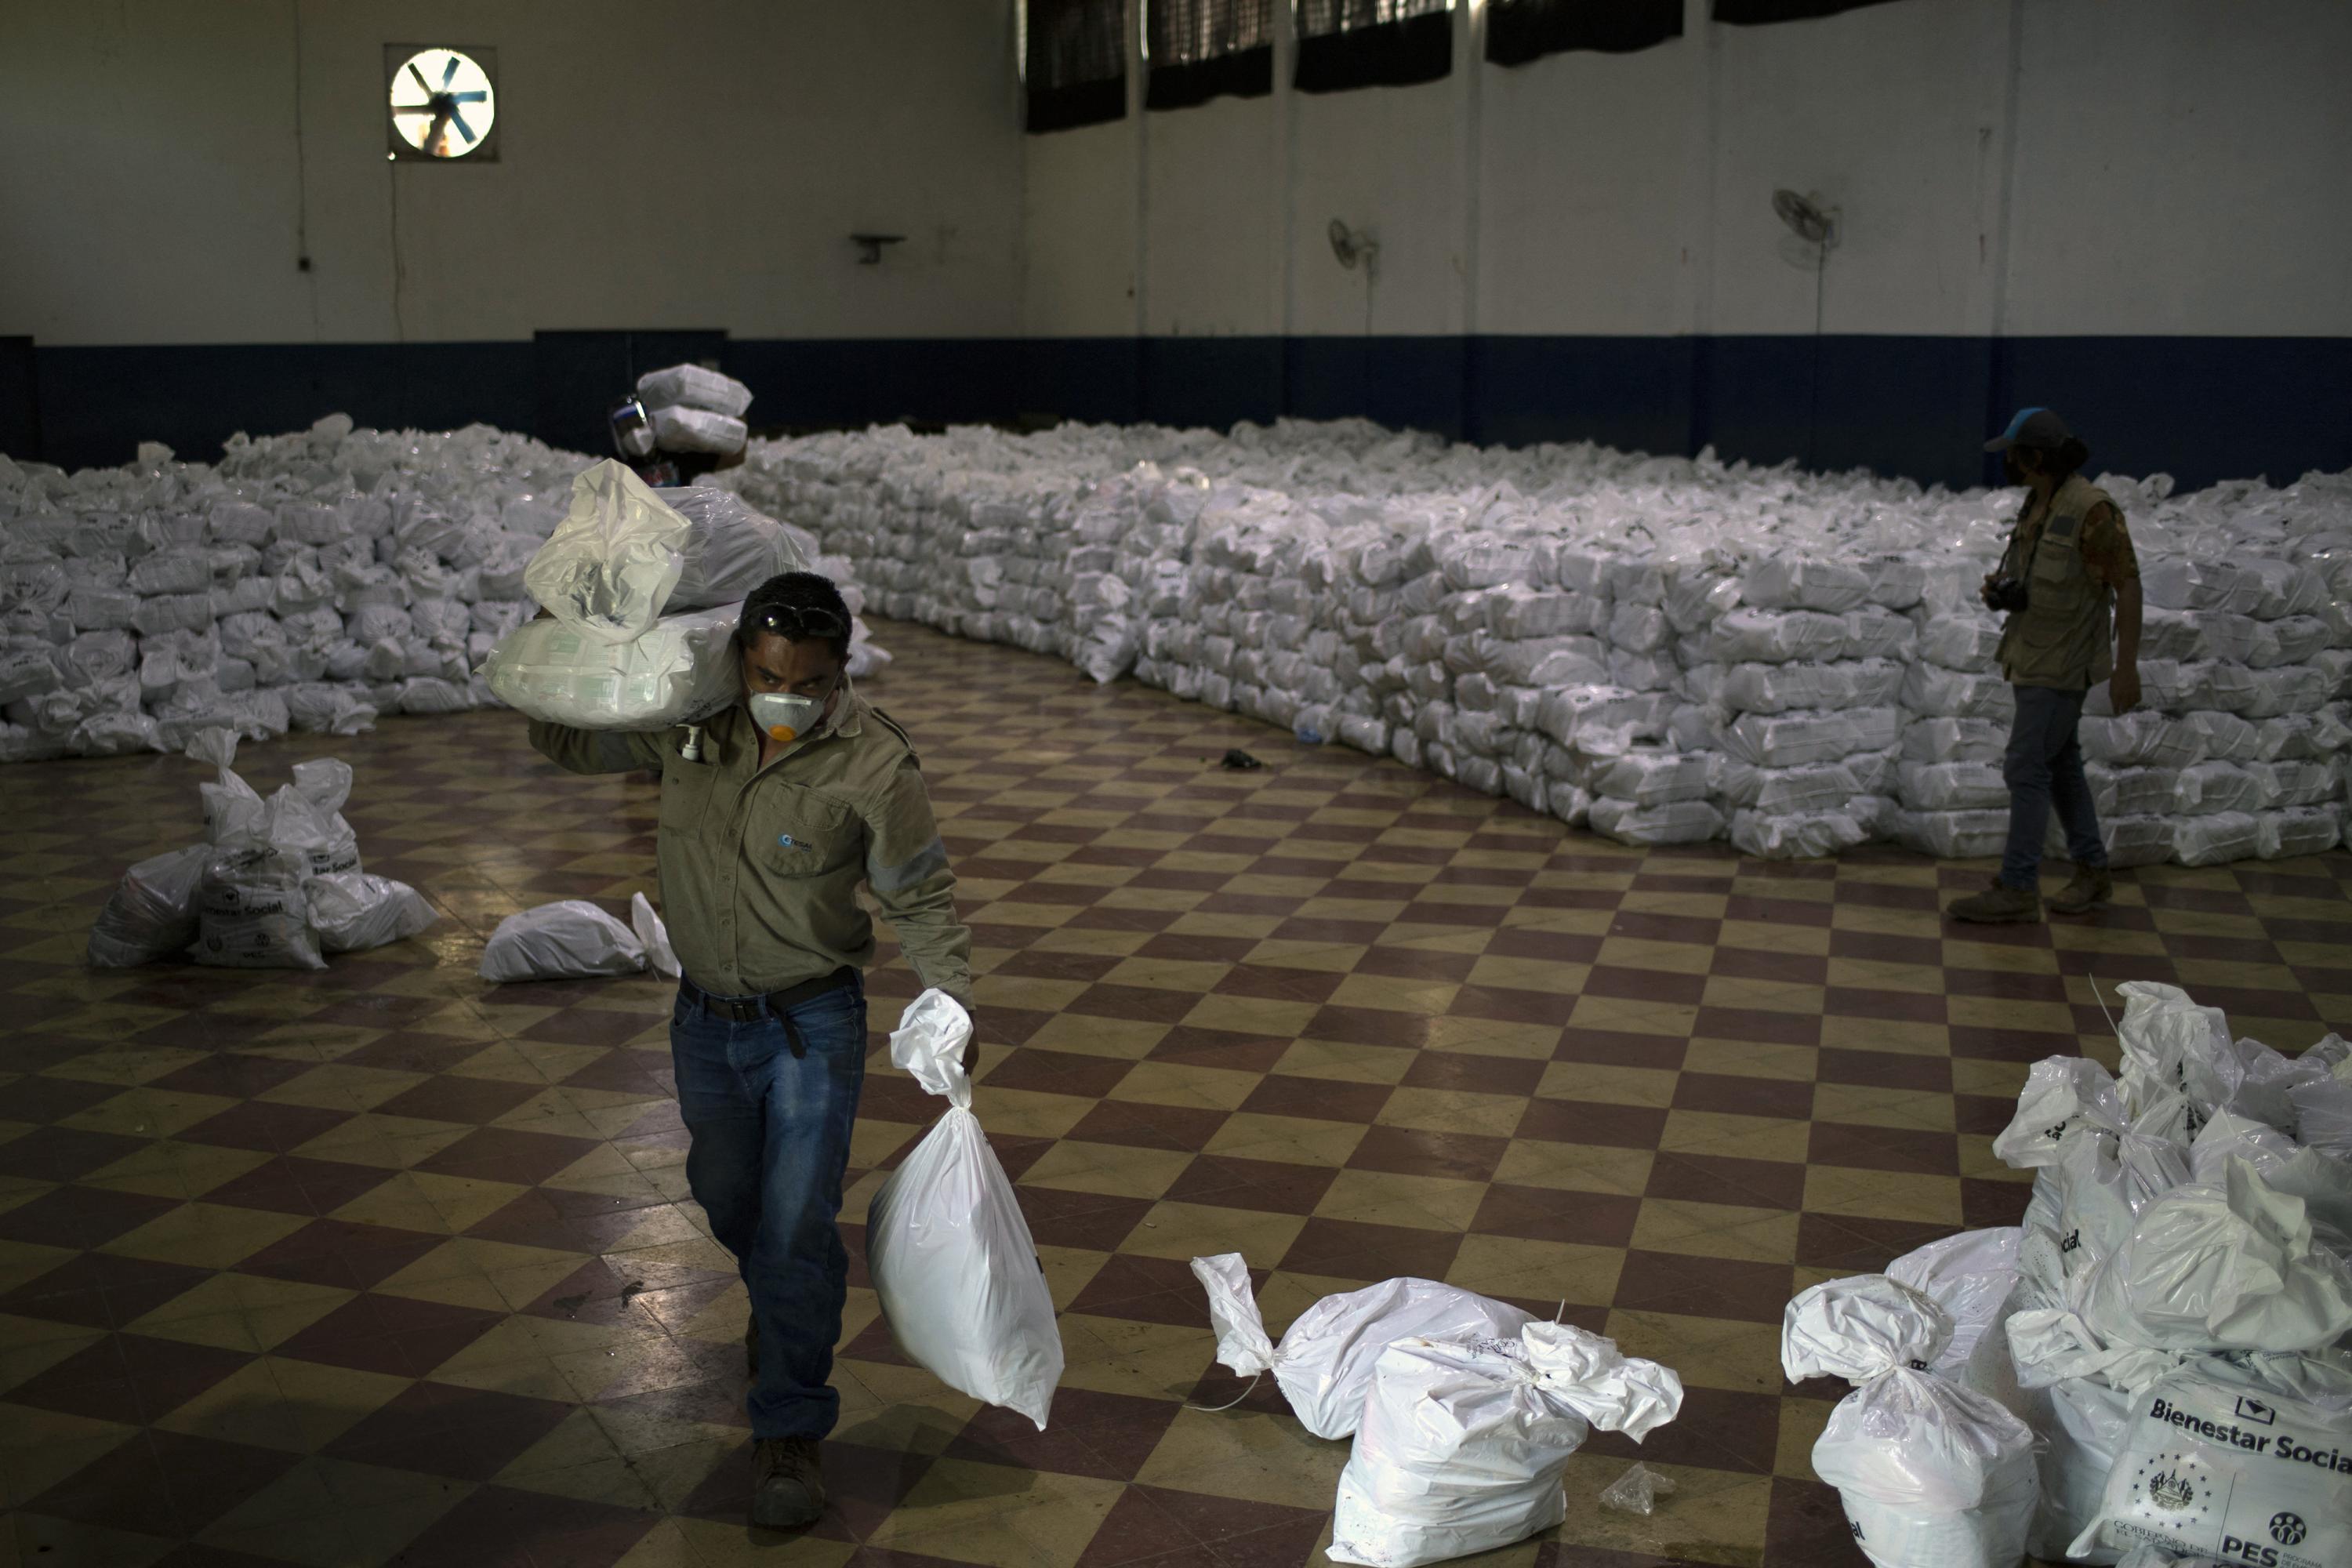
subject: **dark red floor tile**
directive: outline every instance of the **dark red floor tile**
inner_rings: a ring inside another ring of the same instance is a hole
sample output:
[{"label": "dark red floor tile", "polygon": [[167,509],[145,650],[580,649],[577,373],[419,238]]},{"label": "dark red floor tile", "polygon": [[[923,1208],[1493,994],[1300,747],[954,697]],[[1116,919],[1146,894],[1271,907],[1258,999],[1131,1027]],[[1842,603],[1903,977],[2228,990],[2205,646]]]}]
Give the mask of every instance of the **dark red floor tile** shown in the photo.
[{"label": "dark red floor tile", "polygon": [[1700,1004],[1706,982],[1704,975],[1595,963],[1590,971],[1583,991],[1590,995],[1688,1005]]},{"label": "dark red floor tile", "polygon": [[1638,1198],[1616,1194],[1496,1184],[1490,1184],[1469,1227],[1471,1233],[1553,1242],[1601,1246],[1623,1246],[1631,1240],[1641,1204]]},{"label": "dark red floor tile", "polygon": [[206,1203],[320,1217],[391,1180],[397,1173],[386,1168],[280,1154],[204,1194]]},{"label": "dark red floor tile", "polygon": [[1967,1228],[2013,1226],[2021,1222],[2032,1191],[2030,1184],[1979,1178],[1963,1177],[1960,1184],[1963,1223]]},{"label": "dark red floor tile", "polygon": [[422,1378],[502,1321],[502,1315],[473,1308],[371,1293],[360,1295],[312,1323],[275,1348],[277,1355],[399,1376]]},{"label": "dark red floor tile", "polygon": [[1654,1149],[1665,1127],[1668,1112],[1663,1109],[1603,1102],[1539,1097],[1530,1100],[1514,1135],[1520,1138],[1637,1149]]},{"label": "dark red floor tile", "polygon": [[[1486,944],[1486,953],[1498,957],[1521,958],[1568,963],[1591,963],[1597,959],[1603,938],[1596,935],[1547,931],[1529,927],[1507,927],[1495,932]],[[1609,896],[1613,903],[1617,894]]]},{"label": "dark red floor tile", "polygon": [[1268,1072],[1296,1042],[1287,1038],[1250,1035],[1180,1024],[1172,1028],[1148,1052],[1148,1059],[1261,1074]]},{"label": "dark red floor tile", "polygon": [[1672,1104],[1679,1110],[1753,1116],[1776,1117],[1802,1121],[1811,1119],[1814,1085],[1804,1081],[1685,1071],[1677,1077]]},{"label": "dark red floor tile", "polygon": [[1851,1529],[1835,1489],[1815,1480],[1777,1477],[1772,1479],[1764,1560],[1777,1568],[1781,1564],[1846,1564],[1864,1561],[1853,1542]]},{"label": "dark red floor tile", "polygon": [[1016,1191],[1034,1239],[1040,1245],[1111,1250],[1124,1241],[1152,1206],[1150,1200],[1025,1184]]},{"label": "dark red floor tile", "polygon": [[348,1121],[355,1112],[253,1100],[230,1108],[185,1130],[177,1136],[185,1142],[274,1152],[290,1151]]},{"label": "dark red floor tile", "polygon": [[[1353,973],[1395,978],[1460,984],[1466,982],[1477,963],[1477,955],[1375,943],[1355,963]],[[1496,941],[1510,933],[1496,932]],[[1489,951],[1496,951],[1491,942]]]},{"label": "dark red floor tile", "polygon": [[1755,1044],[1811,1046],[1819,1041],[1820,1019],[1818,1015],[1780,1010],[1701,1005],[1692,1029],[1693,1036]]},{"label": "dark red floor tile", "polygon": [[377,1114],[478,1125],[493,1121],[541,1091],[545,1086],[443,1076],[430,1079],[390,1099],[375,1108]]},{"label": "dark red floor tile", "polygon": [[1549,1065],[1543,1060],[1448,1051],[1423,1051],[1414,1058],[1402,1083],[1407,1087],[1461,1090],[1526,1097],[1534,1093]]},{"label": "dark red floor tile", "polygon": [[1402,1276],[1442,1279],[1458,1250],[1463,1237],[1455,1233],[1315,1217],[1310,1217],[1279,1264],[1289,1271],[1371,1281]]},{"label": "dark red floor tile", "polygon": [[1856,987],[1831,986],[1824,994],[1824,1016],[1879,1020],[1893,1025],[1909,1024],[1943,1026],[1948,1015],[1946,997],[1942,993],[1918,993]]},{"label": "dark red floor tile", "polygon": [[299,1459],[298,1454],[164,1431],[141,1432],[27,1504],[33,1512],[168,1538],[189,1535],[201,1530],[283,1474]]},{"label": "dark red floor tile", "polygon": [[1428,1043],[1432,1021],[1424,1016],[1379,1008],[1328,1004],[1319,1008],[1302,1031],[1303,1037],[1351,1045],[1420,1049]]},{"label": "dark red floor tile", "polygon": [[1805,1213],[1800,1218],[1797,1261],[1807,1267],[1834,1268],[1846,1273],[1879,1272],[1896,1257],[1951,1233],[1953,1227],[1939,1223],[1879,1219]]},{"label": "dark red floor tile", "polygon": [[1959,1142],[1958,1135],[1916,1130],[1815,1121],[1810,1131],[1808,1163],[1916,1173],[1958,1175],[1959,1168]]},{"label": "dark red floor tile", "polygon": [[[1126,1059],[1051,1050],[1030,1045],[1000,1059],[981,1080],[992,1088],[1063,1094],[1099,1100],[1130,1073],[1133,1064]],[[1180,1007],[1188,1005],[1183,998],[1171,994],[1169,999]]]},{"label": "dark red floor tile", "polygon": [[1625,1254],[1613,1300],[1618,1308],[1778,1324],[1791,1295],[1792,1268],[1783,1265],[1632,1249]]},{"label": "dark red floor tile", "polygon": [[95,1418],[144,1426],[163,1417],[255,1359],[249,1354],[134,1334],[117,1333],[94,1342],[8,1391],[12,1403]]},{"label": "dark red floor tile", "polygon": [[1019,1469],[1090,1476],[1118,1481],[1131,1480],[1148,1459],[1182,1407],[1172,1401],[1065,1387],[1056,1391],[1047,1429],[1041,1433],[1026,1416],[993,1406],[982,1409],[958,1436],[943,1457],[1005,1466]]},{"label": "dark red floor tile", "polygon": [[0,1238],[70,1248],[94,1248],[181,1205],[179,1200],[95,1188],[61,1186],[6,1211],[0,1211]]},{"label": "dark red floor tile", "polygon": [[1778,1393],[1759,1394],[1692,1386],[1685,1388],[1683,1408],[1675,1420],[1638,1443],[1620,1434],[1595,1431],[1583,1451],[1654,1465],[1685,1465],[1766,1476],[1772,1472],[1778,1443],[1780,1399]]},{"label": "dark red floor tile", "polygon": [[1228,1119],[1227,1111],[1106,1100],[1093,1106],[1066,1136],[1076,1140],[1171,1151],[1192,1152],[1203,1148]]},{"label": "dark red floor tile", "polygon": [[1689,943],[1712,946],[1719,941],[1722,923],[1720,920],[1621,909],[1612,921],[1609,935],[1653,942]]},{"label": "dark red floor tile", "polygon": [[444,1244],[447,1237],[331,1218],[320,1218],[240,1260],[238,1272],[353,1289],[368,1289]]},{"label": "dark red floor tile", "polygon": [[1452,1133],[1377,1125],[1369,1129],[1347,1162],[1349,1168],[1410,1175],[1477,1181],[1490,1180],[1508,1149],[1508,1139],[1465,1133]]},{"label": "dark red floor tile", "polygon": [[340,1058],[344,1063],[398,1071],[439,1074],[480,1054],[486,1048],[482,1040],[395,1029]]},{"label": "dark red floor tile", "polygon": [[[147,1147],[148,1139],[50,1125],[39,1127],[0,1144],[0,1173],[36,1181],[69,1182]],[[0,1088],[0,1098],[8,1092]]]},{"label": "dark red floor tile", "polygon": [[1391,1087],[1381,1084],[1360,1084],[1268,1073],[1244,1100],[1239,1110],[1252,1113],[1370,1124],[1391,1096]]},{"label": "dark red floor tile", "polygon": [[1940,1055],[1873,1051],[1825,1047],[1817,1053],[1815,1077],[1821,1082],[1927,1091],[1948,1091],[1953,1085],[1950,1059]]},{"label": "dark red floor tile", "polygon": [[1186,1168],[1165,1194],[1169,1201],[1298,1215],[1311,1215],[1339,1174],[1335,1169],[1288,1163],[1201,1154]]},{"label": "dark red floor tile", "polygon": [[1664,1199],[1796,1211],[1804,1207],[1805,1166],[1790,1163],[1700,1154],[1660,1152],[1654,1160],[1644,1195]]},{"label": "dark red floor tile", "polygon": [[121,1329],[213,1276],[215,1270],[97,1252],[83,1252],[0,1296],[0,1312],[89,1327]]},{"label": "dark red floor tile", "polygon": [[2077,1055],[2077,1041],[2074,1034],[2059,1034],[2040,1030],[1952,1024],[1948,1028],[1951,1057],[2030,1063],[2053,1056]]},{"label": "dark red floor tile", "polygon": [[595,1140],[497,1127],[480,1127],[420,1162],[418,1169],[438,1174],[530,1185],[545,1181],[600,1148]]},{"label": "dark red floor tile", "polygon": [[[1097,1315],[1207,1329],[1208,1320],[1203,1291],[1186,1261],[1116,1253],[1106,1261],[1065,1310],[1071,1313]],[[1213,1352],[1213,1345],[1203,1344],[1203,1364]]]},{"label": "dark red floor tile", "polygon": [[486,1481],[547,1435],[571,1413],[570,1404],[422,1381],[413,1384],[338,1436],[322,1450],[328,1457],[474,1481]]},{"label": "dark red floor tile", "polygon": [[1563,1030],[1560,1041],[1553,1054],[1553,1060],[1608,1065],[1677,1069],[1684,1064],[1688,1040],[1681,1036],[1605,1030],[1570,1026]]},{"label": "dark red floor tile", "polygon": [[627,1553],[659,1520],[656,1514],[570,1498],[496,1486],[484,1486],[471,1493],[401,1550],[396,1559],[401,1568],[532,1568],[562,1563],[567,1568],[607,1568]]}]

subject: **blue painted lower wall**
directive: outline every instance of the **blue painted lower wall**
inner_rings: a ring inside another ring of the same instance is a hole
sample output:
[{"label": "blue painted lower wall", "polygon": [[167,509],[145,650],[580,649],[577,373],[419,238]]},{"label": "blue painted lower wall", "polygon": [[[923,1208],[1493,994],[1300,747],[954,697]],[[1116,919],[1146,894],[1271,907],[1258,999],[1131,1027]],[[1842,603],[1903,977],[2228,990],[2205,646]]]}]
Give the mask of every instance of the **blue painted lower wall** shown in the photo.
[{"label": "blue painted lower wall", "polygon": [[1872,470],[1957,485],[1990,477],[1980,441],[2021,403],[2056,406],[2086,436],[2099,467],[2172,473],[2184,488],[2258,473],[2282,483],[2308,469],[2352,468],[2352,338],[1564,337],[739,340],[710,331],[544,332],[532,342],[72,348],[0,337],[0,450],[74,467],[128,460],[139,440],[163,440],[188,458],[211,457],[231,432],[293,429],[338,409],[370,426],[443,428],[478,420],[598,451],[604,408],[649,365],[712,355],[755,389],[755,418],[764,426],[840,426],[891,420],[974,421],[1036,416],[1224,426],[1240,420],[1357,416],[1488,444],[1588,439],[1653,452],[1691,453],[1711,444],[1724,458]]}]

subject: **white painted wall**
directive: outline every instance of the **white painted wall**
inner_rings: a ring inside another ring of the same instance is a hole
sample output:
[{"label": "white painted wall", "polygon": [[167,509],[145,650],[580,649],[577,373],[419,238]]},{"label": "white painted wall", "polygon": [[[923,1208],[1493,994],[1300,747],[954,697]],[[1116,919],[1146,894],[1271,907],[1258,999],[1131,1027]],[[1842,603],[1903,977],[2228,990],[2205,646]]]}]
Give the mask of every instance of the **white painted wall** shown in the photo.
[{"label": "white painted wall", "polygon": [[[621,0],[93,0],[88,5],[0,5],[0,330],[55,344],[513,339],[543,328],[723,327],[743,337],[1007,335],[1017,329],[1024,166],[1008,0],[709,0],[655,6]],[[501,162],[478,165],[386,162],[381,47],[393,42],[486,44],[499,50]],[[853,229],[908,234],[880,268],[854,264]],[[313,270],[296,270],[303,228]]]},{"label": "white painted wall", "polygon": [[[1821,326],[1833,334],[2348,334],[2352,324],[2352,96],[2337,79],[2352,52],[2352,6],[2334,0],[1905,0],[1814,22],[1752,28],[1714,26],[1706,0],[1686,0],[1685,37],[1635,56],[1563,55],[1507,69],[1484,65],[1481,7],[1458,8],[1454,78],[1425,86],[1318,96],[1289,92],[1279,61],[1274,98],[1150,115],[1147,124],[1031,139],[1024,236],[1033,268],[1024,330],[1042,335],[1118,331],[1108,310],[1085,312],[1086,326],[1041,300],[1034,272],[1047,257],[1057,292],[1087,299],[1148,279],[1148,331],[1356,335],[1367,331],[1365,279],[1333,263],[1323,233],[1332,216],[1377,231],[1382,248],[1369,330],[1376,333],[1811,333],[1816,276],[1769,206],[1776,185],[1813,192],[1843,210],[1844,233],[1821,283]],[[1139,247],[1101,208],[1120,173],[1093,163],[1084,183],[1067,179],[1058,142],[1080,133],[1096,159],[1129,158],[1122,198],[1147,212]],[[1283,307],[1271,322],[1262,303],[1271,285]]]}]

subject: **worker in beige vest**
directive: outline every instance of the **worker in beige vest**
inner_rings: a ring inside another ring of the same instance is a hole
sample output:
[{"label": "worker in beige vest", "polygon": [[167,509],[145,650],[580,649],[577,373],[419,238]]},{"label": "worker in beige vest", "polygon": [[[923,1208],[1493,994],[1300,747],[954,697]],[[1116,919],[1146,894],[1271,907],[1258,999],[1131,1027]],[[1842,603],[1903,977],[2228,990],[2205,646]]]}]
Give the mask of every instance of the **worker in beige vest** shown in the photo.
[{"label": "worker in beige vest", "polygon": [[[1991,888],[1952,903],[1948,912],[1957,920],[1986,923],[2040,920],[2043,902],[2057,913],[2082,914],[2108,901],[2113,884],[2076,733],[2089,689],[2105,681],[2115,714],[2129,711],[2141,697],[2137,663],[2142,602],[2137,563],[2122,514],[2110,497],[2080,476],[2088,449],[2051,409],[2027,408],[1985,449],[2002,454],[2008,479],[2028,490],[2000,567],[1980,590],[1987,606],[2009,616],[1997,656],[2016,703],[2003,765],[2011,802],[2009,832],[2000,871]],[[2039,868],[2053,806],[2064,831],[2074,874],[2062,891],[2042,898]]]}]

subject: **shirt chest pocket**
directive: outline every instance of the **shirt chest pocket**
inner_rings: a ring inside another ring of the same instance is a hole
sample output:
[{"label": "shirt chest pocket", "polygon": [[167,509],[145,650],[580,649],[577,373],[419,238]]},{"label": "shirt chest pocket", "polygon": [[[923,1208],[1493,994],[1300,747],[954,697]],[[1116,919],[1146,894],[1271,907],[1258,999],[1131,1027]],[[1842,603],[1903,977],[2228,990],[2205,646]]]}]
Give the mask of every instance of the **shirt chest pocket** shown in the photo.
[{"label": "shirt chest pocket", "polygon": [[772,783],[755,791],[747,828],[746,850],[751,859],[767,873],[788,878],[807,878],[835,873],[863,859],[863,824],[846,805],[799,786]]},{"label": "shirt chest pocket", "polygon": [[2036,581],[2054,584],[2069,583],[2083,574],[2079,545],[2079,519],[2055,519],[2039,542],[2035,554],[2032,575]]}]

